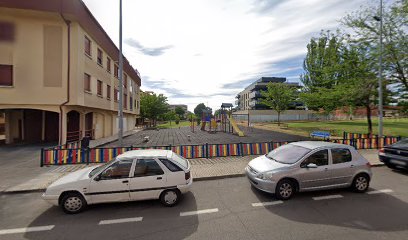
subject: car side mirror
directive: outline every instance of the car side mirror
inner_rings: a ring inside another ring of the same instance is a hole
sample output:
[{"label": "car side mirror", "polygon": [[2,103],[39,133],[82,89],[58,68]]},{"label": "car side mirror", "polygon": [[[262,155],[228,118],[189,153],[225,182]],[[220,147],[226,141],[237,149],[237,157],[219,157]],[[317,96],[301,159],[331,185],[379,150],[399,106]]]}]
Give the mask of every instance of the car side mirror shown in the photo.
[{"label": "car side mirror", "polygon": [[100,181],[101,179],[101,175],[100,174],[98,175],[94,178],[94,181]]},{"label": "car side mirror", "polygon": [[317,165],[313,163],[310,163],[306,165],[306,168],[317,168],[318,166]]}]

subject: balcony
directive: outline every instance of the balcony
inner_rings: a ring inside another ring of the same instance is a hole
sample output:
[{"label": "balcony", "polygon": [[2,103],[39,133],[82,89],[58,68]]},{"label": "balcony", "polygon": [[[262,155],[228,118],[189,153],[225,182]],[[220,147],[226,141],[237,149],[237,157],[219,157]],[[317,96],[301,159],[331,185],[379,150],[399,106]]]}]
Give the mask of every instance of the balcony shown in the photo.
[{"label": "balcony", "polygon": [[258,91],[253,91],[255,92],[251,92],[249,95],[249,97],[250,99],[254,99],[262,97],[261,93]]}]

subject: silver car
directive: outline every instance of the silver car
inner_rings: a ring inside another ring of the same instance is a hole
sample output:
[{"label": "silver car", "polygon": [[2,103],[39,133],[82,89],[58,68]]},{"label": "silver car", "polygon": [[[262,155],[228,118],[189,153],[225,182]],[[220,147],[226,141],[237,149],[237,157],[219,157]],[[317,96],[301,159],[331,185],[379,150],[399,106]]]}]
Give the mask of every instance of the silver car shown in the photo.
[{"label": "silver car", "polygon": [[253,186],[258,189],[270,193],[274,193],[278,199],[286,200],[292,197],[295,192],[329,189],[334,188],[352,187],[356,192],[364,192],[368,189],[370,180],[372,176],[371,167],[368,161],[363,157],[351,146],[326,142],[314,141],[304,141],[287,144],[275,149],[267,154],[251,160],[246,168],[246,174]]}]

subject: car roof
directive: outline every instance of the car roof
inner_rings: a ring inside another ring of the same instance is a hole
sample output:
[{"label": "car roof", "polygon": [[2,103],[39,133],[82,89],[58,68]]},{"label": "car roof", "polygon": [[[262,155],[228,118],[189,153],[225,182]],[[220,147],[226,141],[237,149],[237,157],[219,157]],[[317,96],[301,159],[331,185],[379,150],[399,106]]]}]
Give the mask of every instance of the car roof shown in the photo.
[{"label": "car roof", "polygon": [[297,142],[293,142],[289,144],[294,145],[306,148],[311,150],[324,147],[332,148],[335,147],[350,148],[352,147],[348,145],[335,143],[322,141],[301,141]]},{"label": "car roof", "polygon": [[122,159],[122,158],[126,158],[145,157],[171,157],[173,153],[173,152],[169,150],[151,149],[148,149],[144,150],[134,150],[128,151],[116,157]]}]

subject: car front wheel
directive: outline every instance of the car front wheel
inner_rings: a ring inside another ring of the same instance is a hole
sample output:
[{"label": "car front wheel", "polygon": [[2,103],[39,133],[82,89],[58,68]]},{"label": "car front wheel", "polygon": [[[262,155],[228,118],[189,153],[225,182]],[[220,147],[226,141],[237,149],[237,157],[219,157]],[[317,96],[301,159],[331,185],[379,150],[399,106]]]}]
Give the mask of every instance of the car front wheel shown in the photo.
[{"label": "car front wheel", "polygon": [[63,196],[63,197],[60,204],[64,212],[70,214],[74,214],[78,213],[82,211],[87,207],[87,203],[86,201],[81,194],[77,193],[68,193]]},{"label": "car front wheel", "polygon": [[174,206],[178,203],[181,196],[180,192],[178,190],[174,189],[168,189],[170,190],[165,190],[160,196],[160,200],[162,204],[168,207],[170,207]]},{"label": "car front wheel", "polygon": [[364,192],[368,190],[369,186],[369,177],[365,174],[359,174],[354,178],[352,186],[353,190],[357,192]]},{"label": "car front wheel", "polygon": [[276,197],[279,199],[283,200],[287,200],[291,198],[294,194],[296,189],[294,184],[292,181],[285,179],[278,182],[275,192]]}]

